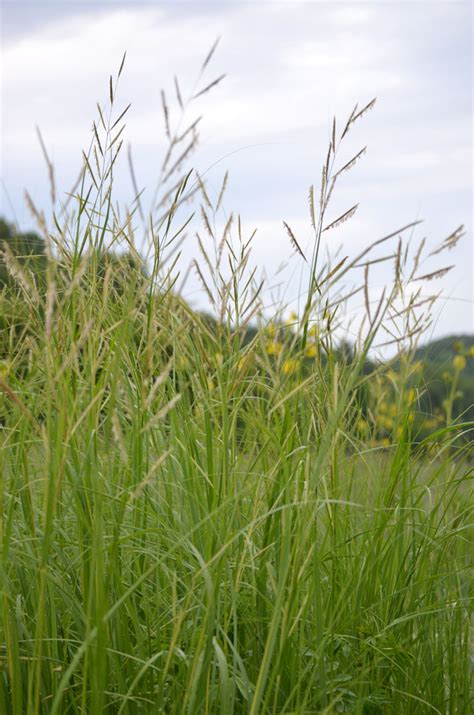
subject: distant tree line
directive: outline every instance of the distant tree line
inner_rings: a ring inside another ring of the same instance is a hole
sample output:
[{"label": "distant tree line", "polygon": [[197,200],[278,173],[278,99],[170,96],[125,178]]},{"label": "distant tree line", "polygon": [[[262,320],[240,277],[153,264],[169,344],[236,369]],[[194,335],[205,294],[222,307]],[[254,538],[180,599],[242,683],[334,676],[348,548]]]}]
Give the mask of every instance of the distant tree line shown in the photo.
[{"label": "distant tree line", "polygon": [[[456,378],[455,413],[464,421],[474,421],[474,335],[460,335],[433,341],[417,351],[415,358],[421,366],[419,410],[426,415],[442,414],[453,376],[453,362],[458,355],[458,365],[464,364]],[[13,299],[8,304],[3,301],[0,316],[0,360],[8,351],[7,341],[11,341],[12,331],[20,333],[24,326],[21,294],[16,289],[15,264],[34,276],[36,288],[42,294],[46,288],[46,276],[47,260],[45,240],[33,231],[20,232],[4,219],[0,217],[0,297]],[[123,292],[131,268],[136,268],[144,273],[144,266],[137,266],[137,261],[130,253],[120,254],[105,252],[97,257],[96,276],[103,279],[108,267],[112,267],[113,295],[118,296]],[[352,360],[352,346],[344,342],[337,351],[342,360]],[[208,315],[200,315],[211,331],[219,329],[215,319]],[[255,336],[257,329],[250,325],[243,339],[247,343]],[[375,366],[368,359],[363,369],[366,374],[371,373]],[[13,257],[13,265],[8,266],[9,257]]]}]

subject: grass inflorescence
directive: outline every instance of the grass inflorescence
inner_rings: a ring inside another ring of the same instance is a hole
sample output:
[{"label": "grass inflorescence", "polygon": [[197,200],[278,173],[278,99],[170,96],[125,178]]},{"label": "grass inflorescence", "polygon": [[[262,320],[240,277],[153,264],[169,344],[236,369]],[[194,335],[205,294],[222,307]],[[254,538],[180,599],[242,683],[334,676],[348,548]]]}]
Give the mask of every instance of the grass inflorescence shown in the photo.
[{"label": "grass inflorescence", "polygon": [[[470,482],[469,443],[461,438],[473,424],[440,417],[429,435],[420,437],[414,413],[424,386],[416,381],[415,341],[427,326],[434,295],[428,301],[417,284],[424,245],[412,257],[402,239],[413,223],[376,241],[357,256],[322,262],[321,237],[355,214],[357,204],[337,216],[328,215],[333,190],[366,150],[339,161],[342,140],[375,101],[354,110],[338,135],[335,119],[319,192],[311,187],[309,203],[313,241],[308,250],[285,222],[293,246],[307,270],[307,288],[300,297],[301,314],[269,316],[240,220],[228,213],[221,232],[218,221],[228,176],[214,200],[203,178],[185,167],[197,140],[197,121],[172,127],[166,96],[163,105],[168,146],[151,214],[147,217],[129,153],[135,196],[132,210],[121,216],[113,201],[113,178],[122,140],[124,111],[115,109],[117,85],[111,78],[108,104],[99,114],[78,183],[48,229],[44,215],[33,206],[47,249],[37,269],[3,248],[2,339],[0,462],[0,575],[0,712],[18,715],[81,713],[293,714],[326,713],[469,713],[469,568]],[[194,199],[201,258],[194,265],[213,311],[213,318],[193,311],[178,293],[180,244],[190,222],[181,216]],[[344,304],[357,292],[366,306],[352,346],[340,341]],[[394,263],[393,284],[372,302],[370,266],[384,260]],[[394,365],[366,365],[376,343],[400,345]],[[211,89],[221,78],[184,98],[175,79],[176,99],[184,115],[192,99]],[[345,282],[356,271],[363,271],[360,286]],[[145,227],[143,243],[135,239],[140,216]]]}]

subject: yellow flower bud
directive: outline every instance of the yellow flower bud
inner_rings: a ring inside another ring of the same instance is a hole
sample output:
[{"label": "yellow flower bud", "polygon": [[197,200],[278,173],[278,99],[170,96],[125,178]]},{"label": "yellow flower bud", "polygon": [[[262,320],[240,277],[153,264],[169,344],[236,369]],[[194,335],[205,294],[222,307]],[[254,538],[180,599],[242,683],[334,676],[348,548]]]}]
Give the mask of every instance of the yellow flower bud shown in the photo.
[{"label": "yellow flower bud", "polygon": [[453,359],[453,367],[454,367],[456,371],[462,371],[466,366],[466,358],[462,355],[456,355]]},{"label": "yellow flower bud", "polygon": [[318,353],[316,345],[312,344],[310,344],[306,346],[305,351],[305,356],[310,358],[314,358],[316,357]]}]

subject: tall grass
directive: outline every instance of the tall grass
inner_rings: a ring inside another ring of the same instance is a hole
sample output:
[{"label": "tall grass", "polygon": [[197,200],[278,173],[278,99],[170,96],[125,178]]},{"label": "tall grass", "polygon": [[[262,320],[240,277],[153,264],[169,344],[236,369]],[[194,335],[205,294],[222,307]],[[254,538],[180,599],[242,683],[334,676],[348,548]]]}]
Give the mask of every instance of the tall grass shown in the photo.
[{"label": "tall grass", "polygon": [[[4,256],[16,285],[1,296],[12,315],[0,383],[3,399],[0,456],[1,594],[0,713],[84,713],[295,713],[471,713],[469,685],[469,482],[472,470],[452,424],[420,443],[414,434],[408,390],[414,337],[426,323],[417,290],[410,292],[421,260],[417,253],[410,265],[397,231],[355,258],[322,265],[320,245],[323,231],[351,216],[326,218],[331,191],[338,179],[338,144],[362,113],[356,109],[338,134],[334,125],[320,192],[310,191],[310,216],[315,238],[309,254],[287,226],[300,260],[308,265],[302,315],[289,326],[268,318],[250,261],[250,246],[237,221],[217,235],[216,222],[223,194],[212,200],[203,181],[179,163],[158,192],[163,199],[146,224],[146,271],[133,236],[142,207],[137,195],[134,210],[121,218],[113,203],[113,175],[122,126],[111,80],[108,112],[102,110],[70,210],[58,211],[52,226],[35,210],[49,247],[44,287],[13,256]],[[400,354],[404,379],[399,383],[393,437],[386,446],[372,443],[367,396],[373,376],[365,374],[366,356],[377,340],[398,339],[396,330],[408,337]],[[187,198],[201,198],[203,258],[196,267],[217,317],[215,322],[193,311],[177,294],[179,244],[187,219],[180,219]],[[339,316],[347,299],[343,277],[362,266],[366,277],[358,289],[367,305],[354,350],[348,353],[338,347]],[[374,307],[368,285],[372,248],[390,244],[395,280]],[[183,154],[167,119],[166,129],[172,153]],[[120,246],[132,256],[120,259]]]}]

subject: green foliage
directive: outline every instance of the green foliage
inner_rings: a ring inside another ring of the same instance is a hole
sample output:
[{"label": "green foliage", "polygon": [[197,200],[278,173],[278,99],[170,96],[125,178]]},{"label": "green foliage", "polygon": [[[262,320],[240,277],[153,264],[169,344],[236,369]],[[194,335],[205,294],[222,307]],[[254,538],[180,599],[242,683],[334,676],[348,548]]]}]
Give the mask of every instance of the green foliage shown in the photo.
[{"label": "green foliage", "polygon": [[456,382],[456,388],[454,396],[454,413],[464,421],[474,421],[474,335],[453,335],[442,339],[436,340],[418,349],[415,358],[423,362],[426,392],[423,396],[421,408],[428,415],[434,411],[442,411],[446,400],[449,395],[454,376],[453,359],[458,354],[466,354],[466,366],[461,370]]},{"label": "green foliage", "polygon": [[[44,240],[37,233],[33,232],[20,233],[15,230],[13,226],[7,223],[4,219],[0,218],[0,249],[2,252],[6,249],[15,257],[22,269],[34,274],[36,279],[42,281],[46,265],[45,248]],[[0,254],[0,289],[15,284],[5,262],[5,257]]]},{"label": "green foliage", "polygon": [[313,361],[303,383],[296,372],[286,376],[273,365],[260,332],[244,346],[233,339],[230,325],[218,333],[169,293],[164,297],[142,291],[136,273],[128,273],[128,290],[108,301],[108,283],[94,280],[94,270],[69,296],[64,283],[48,335],[38,315],[32,357],[26,374],[2,376],[16,396],[3,395],[10,402],[0,450],[3,503],[2,579],[4,594],[1,617],[5,669],[0,692],[5,712],[225,712],[405,712],[469,712],[466,586],[469,470],[461,453],[446,462],[441,449],[426,463],[411,449],[410,425],[400,417],[404,437],[387,450],[370,450],[354,428],[351,395],[365,377],[356,362]]}]

